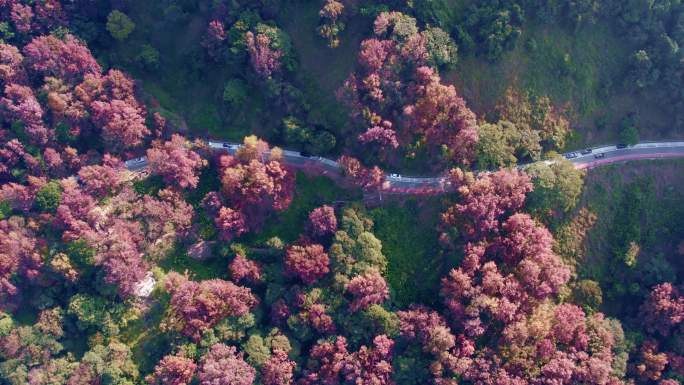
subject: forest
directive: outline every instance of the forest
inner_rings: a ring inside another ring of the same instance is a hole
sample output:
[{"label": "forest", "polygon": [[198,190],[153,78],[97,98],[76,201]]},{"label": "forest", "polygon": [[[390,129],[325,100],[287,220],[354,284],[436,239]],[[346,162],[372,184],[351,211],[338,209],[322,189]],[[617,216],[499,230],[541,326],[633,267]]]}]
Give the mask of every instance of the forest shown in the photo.
[{"label": "forest", "polygon": [[0,385],[681,385],[684,375],[684,158],[684,126],[684,1],[673,0],[0,0]]}]

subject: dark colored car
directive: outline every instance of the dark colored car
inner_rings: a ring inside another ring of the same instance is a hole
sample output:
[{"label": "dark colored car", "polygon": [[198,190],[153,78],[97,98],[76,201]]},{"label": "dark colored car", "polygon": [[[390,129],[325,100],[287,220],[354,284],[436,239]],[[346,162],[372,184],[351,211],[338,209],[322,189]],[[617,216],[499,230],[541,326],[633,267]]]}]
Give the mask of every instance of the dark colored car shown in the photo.
[{"label": "dark colored car", "polygon": [[595,154],[594,157],[596,159],[600,159],[605,158],[605,153],[597,153],[599,154]]},{"label": "dark colored car", "polygon": [[581,151],[582,156],[583,155],[586,155],[592,153],[593,150],[590,148],[588,148]]},{"label": "dark colored car", "polygon": [[307,151],[301,151],[300,154],[303,157],[307,157],[307,158],[311,156],[311,153]]},{"label": "dark colored car", "polygon": [[623,149],[628,147],[628,145],[626,144],[617,144],[616,147],[618,149]]}]

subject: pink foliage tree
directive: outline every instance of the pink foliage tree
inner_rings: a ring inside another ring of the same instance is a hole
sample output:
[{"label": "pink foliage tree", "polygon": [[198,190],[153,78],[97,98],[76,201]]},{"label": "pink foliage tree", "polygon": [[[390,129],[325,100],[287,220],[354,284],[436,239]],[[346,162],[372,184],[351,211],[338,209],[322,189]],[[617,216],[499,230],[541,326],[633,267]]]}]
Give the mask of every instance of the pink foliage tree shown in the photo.
[{"label": "pink foliage tree", "polygon": [[289,385],[293,384],[294,370],[297,364],[288,357],[287,353],[281,350],[275,350],[269,359],[261,366],[261,380],[264,385]]},{"label": "pink foliage tree", "polygon": [[198,374],[199,383],[202,385],[253,385],[256,374],[256,370],[244,361],[242,353],[239,353],[235,347],[219,343],[212,346],[204,357],[202,357],[201,364]]},{"label": "pink foliage tree", "polygon": [[31,22],[33,18],[33,12],[30,6],[18,3],[13,3],[11,10],[11,18],[15,27],[19,32],[24,33],[28,33],[31,29]]},{"label": "pink foliage tree", "polygon": [[65,163],[61,156],[59,152],[53,148],[47,147],[43,152],[43,158],[46,167],[49,174],[53,176],[64,176],[65,170]]},{"label": "pink foliage tree", "polygon": [[26,74],[23,65],[23,56],[16,47],[5,43],[0,43],[0,81],[5,84],[17,83],[18,84],[24,84],[26,80]]},{"label": "pink foliage tree", "polygon": [[138,146],[142,144],[143,140],[150,132],[146,126],[144,117],[141,109],[122,100],[115,99],[108,102],[102,101],[96,101],[91,104],[93,115],[93,121],[102,128],[102,136],[105,143],[111,148],[116,150],[120,150]]},{"label": "pink foliage tree", "polygon": [[0,198],[14,210],[18,210],[28,212],[34,204],[36,189],[20,184],[11,182],[2,185],[0,188]]},{"label": "pink foliage tree", "polygon": [[[145,234],[148,243],[152,245],[161,245],[163,250],[164,244],[171,245],[176,237],[184,237],[190,229],[192,223],[194,211],[192,206],[184,200],[178,192],[168,189],[158,191],[159,200],[149,195],[144,195],[131,211],[137,220],[144,225],[146,231]],[[150,251],[150,247],[148,247],[148,254]]]},{"label": "pink foliage tree", "polygon": [[325,236],[333,234],[337,229],[337,220],[335,214],[334,208],[330,206],[324,205],[313,210],[309,215],[309,225],[312,235],[317,236]]},{"label": "pink foliage tree", "polygon": [[506,220],[502,227],[505,235],[495,247],[498,248],[505,266],[514,270],[518,280],[529,295],[538,299],[542,299],[558,293],[562,285],[566,283],[570,277],[570,272],[558,255],[553,252],[553,238],[549,230],[537,223],[527,214],[515,214]]},{"label": "pink foliage tree", "polygon": [[82,239],[90,241],[94,243],[96,238],[93,228],[90,216],[91,211],[96,207],[96,202],[94,198],[88,194],[84,193],[76,181],[67,179],[61,182],[62,190],[60,204],[56,212],[56,219],[55,223],[57,227],[63,230],[62,240],[66,242]]},{"label": "pink foliage tree", "polygon": [[244,257],[244,256],[237,254],[229,266],[229,270],[232,278],[236,283],[245,280],[251,283],[258,283],[261,279],[261,269],[257,263]]},{"label": "pink foliage tree", "polygon": [[221,54],[221,48],[226,38],[226,34],[224,28],[224,26],[222,22],[218,20],[212,20],[209,24],[203,40],[202,44],[207,50],[209,56],[215,59],[219,59]]},{"label": "pink foliage tree", "polygon": [[336,329],[334,322],[332,318],[326,311],[326,307],[322,304],[317,303],[312,305],[308,308],[304,314],[308,322],[314,329],[320,333],[327,334],[335,333]]},{"label": "pink foliage tree", "polygon": [[525,173],[518,171],[501,170],[496,172],[482,174],[475,178],[470,174],[464,173],[459,169],[454,169],[450,175],[450,180],[453,185],[458,186],[457,190],[461,197],[460,202],[450,207],[442,216],[442,220],[445,225],[463,227],[467,239],[475,239],[493,232],[498,232],[501,219],[504,214],[513,212],[523,206],[526,194],[532,191],[533,187],[529,177]]},{"label": "pink foliage tree", "polygon": [[224,155],[219,158],[219,169],[223,195],[231,204],[234,209],[243,213],[246,222],[250,228],[258,228],[261,223],[270,210],[281,211],[287,208],[292,200],[294,189],[294,176],[275,155],[278,151],[272,150],[270,156],[265,153],[269,151],[268,144],[254,137],[246,137],[245,144],[235,156]]},{"label": "pink foliage tree", "polygon": [[187,385],[191,382],[196,370],[197,366],[191,359],[182,356],[174,355],[168,355],[163,357],[155,367],[154,372],[145,378],[146,382],[151,385]]},{"label": "pink foliage tree", "polygon": [[670,283],[664,283],[655,286],[642,306],[640,310],[640,315],[648,331],[652,333],[658,333],[663,336],[667,337],[671,334],[674,328],[681,324],[684,319],[684,298],[680,293],[679,289]]},{"label": "pink foliage tree", "polygon": [[221,207],[215,219],[215,223],[218,229],[221,239],[229,241],[239,236],[247,231],[247,227],[244,216],[241,211],[237,211],[227,207]]},{"label": "pink foliage tree", "polygon": [[315,385],[320,384],[333,385],[337,385],[341,383],[341,372],[349,355],[346,338],[342,336],[337,336],[333,342],[320,342],[311,349],[307,366],[300,381],[302,385]]},{"label": "pink foliage tree", "polygon": [[340,99],[351,108],[352,116],[366,130],[357,137],[362,144],[375,143],[382,149],[395,149],[420,141],[429,145],[429,149],[450,161],[468,165],[474,156],[475,146],[478,140],[478,129],[475,115],[466,105],[453,86],[442,84],[441,79],[434,69],[426,66],[430,57],[426,32],[419,32],[414,19],[398,12],[381,12],[374,23],[375,37],[364,40],[361,44],[358,56],[359,69],[349,76],[339,94]]},{"label": "pink foliage tree", "polygon": [[365,144],[373,142],[379,143],[381,147],[389,147],[395,149],[399,147],[399,144],[396,132],[392,128],[391,122],[387,121],[383,121],[380,125],[372,126],[358,137],[359,141]]},{"label": "pink foliage tree", "polygon": [[196,341],[200,340],[203,331],[208,330],[221,320],[230,316],[241,316],[246,314],[256,305],[258,301],[248,288],[235,285],[231,282],[218,279],[197,282],[191,281],[185,276],[172,272],[167,276],[166,289],[171,294],[170,307],[174,318],[180,325],[181,333]]},{"label": "pink foliage tree", "polygon": [[462,335],[456,336],[451,331],[443,317],[436,312],[419,305],[413,305],[406,311],[399,311],[397,314],[400,320],[400,332],[402,337],[409,341],[416,341],[421,345],[424,352],[433,356],[434,360],[430,367],[432,374],[438,384],[444,377],[447,371],[457,375],[462,375],[472,362],[471,357],[475,350],[474,341]]},{"label": "pink foliage tree", "polygon": [[57,0],[46,0],[34,3],[34,8],[36,19],[44,31],[49,31],[57,27],[65,24],[66,18],[61,3]]},{"label": "pink foliage tree", "polygon": [[373,304],[380,304],[389,298],[389,292],[387,284],[384,278],[376,271],[372,271],[355,277],[347,284],[346,289],[354,298],[350,305],[350,310],[353,312],[364,309]]},{"label": "pink foliage tree", "polygon": [[394,345],[393,341],[385,335],[379,335],[374,338],[372,347],[362,346],[359,351],[351,354],[346,360],[342,372],[347,383],[374,385],[389,385],[393,384],[391,377],[393,372],[392,363],[392,349]]},{"label": "pink foliage tree", "polygon": [[135,295],[137,286],[145,277],[149,269],[149,265],[142,257],[141,244],[145,237],[139,223],[116,218],[104,234],[99,234],[98,250],[95,256],[95,263],[103,268],[105,275],[105,282],[117,286],[120,296],[125,297]]},{"label": "pink foliage tree", "polygon": [[246,33],[245,37],[252,66],[257,74],[265,78],[269,78],[281,68],[281,58],[283,55],[283,51],[271,48],[271,39],[266,35],[260,33],[256,35],[250,31]]},{"label": "pink foliage tree", "polygon": [[40,76],[52,76],[74,84],[80,82],[86,74],[99,76],[102,71],[100,66],[93,57],[91,53],[78,39],[68,33],[62,40],[52,35],[40,36],[35,38],[23,48],[24,57],[29,69]]},{"label": "pink foliage tree", "polygon": [[96,197],[104,197],[118,191],[124,185],[124,180],[123,173],[125,169],[124,164],[117,158],[106,153],[101,164],[82,167],[78,173],[80,181],[83,185],[83,190],[88,193]]},{"label": "pink foliage tree", "polygon": [[171,186],[178,186],[181,188],[196,188],[199,181],[198,171],[205,165],[204,160],[196,152],[192,151],[192,145],[182,136],[174,134],[170,140],[163,143],[155,142],[152,148],[147,150],[148,165],[152,173],[163,176],[165,182]]},{"label": "pink foliage tree", "polygon": [[347,340],[342,336],[338,336],[332,341],[320,342],[311,349],[307,366],[303,372],[303,376],[300,381],[302,385],[310,385],[323,384],[327,385],[350,384],[364,384],[388,385],[393,383],[391,379],[392,369],[392,350],[394,342],[385,335],[379,335],[374,338],[372,347],[361,346],[359,351],[351,353],[347,350]]},{"label": "pink foliage tree", "polygon": [[284,262],[286,271],[302,280],[305,284],[310,285],[327,274],[329,271],[329,258],[322,245],[318,244],[307,244],[303,245],[296,245],[290,246],[287,250]]},{"label": "pink foliage tree", "polygon": [[28,229],[25,221],[19,217],[13,217],[9,219],[0,221],[0,309],[7,310],[7,307],[11,305],[14,298],[20,292],[14,283],[14,277],[18,276],[26,279],[30,282],[38,278],[40,274],[40,270],[43,264],[41,256],[38,250],[39,244],[38,238]]},{"label": "pink foliage tree", "polygon": [[371,168],[365,168],[356,158],[344,155],[338,159],[338,160],[344,176],[348,177],[353,183],[361,187],[372,190],[375,189],[380,188],[385,180],[384,172],[379,167],[375,166]]},{"label": "pink foliage tree", "polygon": [[416,103],[405,107],[404,112],[410,119],[415,130],[424,134],[428,142],[438,146],[445,146],[450,153],[449,157],[459,163],[468,164],[474,155],[475,145],[478,140],[478,128],[475,115],[466,105],[464,100],[458,95],[454,86],[441,84],[441,80],[434,70],[428,67],[417,68]]},{"label": "pink foliage tree", "polygon": [[[504,237],[490,247],[479,244],[467,244],[464,260],[460,267],[451,271],[442,281],[442,295],[451,316],[461,324],[466,335],[473,337],[483,335],[494,321],[508,323],[531,311],[542,301],[558,293],[560,289],[569,279],[570,271],[552,251],[552,238],[546,229],[540,227],[526,214],[515,214],[504,224],[504,228],[509,229],[510,238]],[[497,265],[494,261],[502,261],[502,265]]]},{"label": "pink foliage tree", "polygon": [[667,354],[658,351],[658,347],[656,342],[652,340],[647,340],[642,345],[639,352],[639,357],[637,362],[634,366],[634,372],[644,382],[660,380],[663,373],[667,367],[668,363],[668,359]]},{"label": "pink foliage tree", "polygon": [[43,109],[34,95],[32,90],[28,87],[16,84],[10,84],[5,87],[5,96],[0,99],[0,115],[10,121],[18,121],[22,123],[32,143],[39,145],[44,145],[48,140],[48,130],[43,123]]}]

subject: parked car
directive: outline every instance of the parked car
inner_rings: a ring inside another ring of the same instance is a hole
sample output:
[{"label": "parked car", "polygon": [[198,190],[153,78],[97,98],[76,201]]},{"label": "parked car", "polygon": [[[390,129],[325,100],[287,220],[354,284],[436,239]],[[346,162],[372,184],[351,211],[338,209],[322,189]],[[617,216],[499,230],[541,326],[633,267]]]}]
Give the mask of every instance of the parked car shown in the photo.
[{"label": "parked car", "polygon": [[578,157],[578,154],[575,152],[572,152],[568,153],[564,155],[566,159],[572,159]]},{"label": "parked car", "polygon": [[600,159],[605,158],[605,153],[598,153],[594,155],[595,160],[596,159]]},{"label": "parked car", "polygon": [[222,143],[222,147],[227,148],[228,148],[231,146],[227,143]]},{"label": "parked car", "polygon": [[618,149],[623,149],[628,147],[628,145],[626,144],[617,144],[616,147]]},{"label": "parked car", "polygon": [[583,155],[586,155],[592,153],[593,150],[590,148],[588,148],[581,151],[582,156]]},{"label": "parked car", "polygon": [[391,173],[390,176],[392,178],[400,178],[400,175],[395,173]]}]

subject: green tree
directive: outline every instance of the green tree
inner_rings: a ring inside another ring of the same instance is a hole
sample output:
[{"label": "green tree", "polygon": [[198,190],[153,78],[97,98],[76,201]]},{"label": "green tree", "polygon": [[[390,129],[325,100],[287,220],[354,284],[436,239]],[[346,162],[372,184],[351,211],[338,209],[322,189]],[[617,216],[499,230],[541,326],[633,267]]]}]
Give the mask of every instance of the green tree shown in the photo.
[{"label": "green tree", "polygon": [[300,120],[294,117],[290,116],[283,119],[283,134],[284,138],[287,143],[296,144],[300,144],[309,143],[313,135],[312,130],[308,127],[302,124]]},{"label": "green tree", "polygon": [[596,281],[584,279],[578,282],[572,287],[572,294],[573,302],[593,311],[597,311],[602,302],[602,291],[599,285]]},{"label": "green tree", "polygon": [[136,57],[137,62],[146,70],[156,70],[159,66],[160,53],[157,49],[152,46],[148,44],[143,44],[138,55]]},{"label": "green tree", "polygon": [[314,136],[307,147],[312,153],[317,154],[323,154],[330,151],[335,147],[336,143],[336,137],[331,133],[325,130],[319,130]]},{"label": "green tree", "polygon": [[96,330],[100,331],[106,336],[115,336],[119,334],[121,326],[125,325],[125,307],[120,303],[113,303],[106,300],[104,298],[85,294],[75,294],[69,301],[67,313],[76,318],[78,328],[83,331],[92,330]]},{"label": "green tree", "polygon": [[559,210],[566,213],[575,207],[582,192],[584,181],[585,172],[575,168],[573,164],[563,158],[555,158],[551,164],[547,164],[543,162],[537,162],[529,166],[526,171],[532,178],[534,189],[528,196],[528,208],[543,218],[548,216]]},{"label": "green tree", "polygon": [[0,220],[6,219],[7,218],[11,215],[12,211],[11,207],[9,203],[5,201],[0,201]]},{"label": "green tree", "polygon": [[271,354],[270,349],[266,344],[265,339],[261,336],[257,334],[252,334],[243,345],[243,350],[247,355],[246,361],[251,365],[257,368],[259,368],[269,359]]},{"label": "green tree", "polygon": [[238,78],[234,78],[227,81],[224,87],[223,94],[223,99],[226,103],[232,107],[235,107],[241,105],[247,99],[248,95],[247,86],[244,81]]},{"label": "green tree", "polygon": [[58,181],[53,180],[44,185],[37,191],[35,201],[36,208],[42,211],[53,212],[56,210],[60,203],[62,191],[61,187]]},{"label": "green tree", "polygon": [[489,169],[512,166],[516,164],[517,160],[515,154],[516,148],[520,142],[521,136],[516,127],[513,123],[506,121],[500,121],[494,124],[492,123],[485,123],[479,126],[479,140],[476,147],[477,158],[477,162],[480,168],[485,169]]},{"label": "green tree", "polygon": [[622,120],[619,135],[620,144],[621,143],[629,145],[636,145],[639,141],[639,132],[633,117],[629,115]]},{"label": "green tree", "polygon": [[126,14],[122,12],[117,10],[113,10],[107,17],[106,29],[116,40],[121,41],[125,40],[132,32],[135,28],[135,24]]},{"label": "green tree", "polygon": [[425,29],[422,33],[426,40],[426,46],[430,59],[429,61],[432,66],[451,66],[455,65],[458,59],[458,48],[448,33],[441,29],[436,27]]},{"label": "green tree", "polygon": [[137,380],[139,373],[136,365],[132,358],[132,353],[129,347],[125,344],[116,340],[112,340],[106,345],[97,345],[83,355],[81,361],[81,365],[86,365],[96,377],[98,383],[116,385],[133,385],[138,383]]}]

